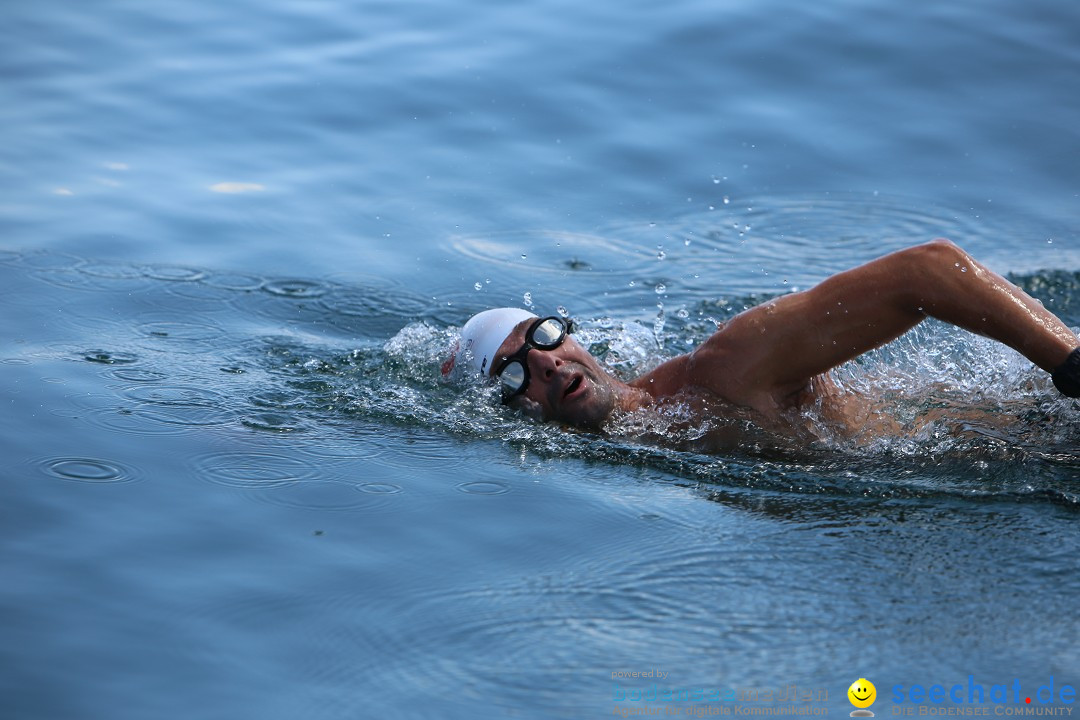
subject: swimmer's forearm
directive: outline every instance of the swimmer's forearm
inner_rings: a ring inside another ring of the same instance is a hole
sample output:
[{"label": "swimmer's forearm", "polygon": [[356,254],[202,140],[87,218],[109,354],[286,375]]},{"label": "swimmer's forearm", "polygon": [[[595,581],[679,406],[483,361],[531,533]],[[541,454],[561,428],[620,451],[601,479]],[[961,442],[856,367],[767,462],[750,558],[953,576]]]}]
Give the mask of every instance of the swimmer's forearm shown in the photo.
[{"label": "swimmer's forearm", "polygon": [[927,315],[999,341],[1018,351],[1044,370],[1051,371],[1061,365],[1080,341],[1065,324],[1036,300],[1004,278],[985,267],[957,246],[946,241],[938,241],[923,248],[932,248],[929,259],[923,260],[925,276],[912,289],[910,302]]}]

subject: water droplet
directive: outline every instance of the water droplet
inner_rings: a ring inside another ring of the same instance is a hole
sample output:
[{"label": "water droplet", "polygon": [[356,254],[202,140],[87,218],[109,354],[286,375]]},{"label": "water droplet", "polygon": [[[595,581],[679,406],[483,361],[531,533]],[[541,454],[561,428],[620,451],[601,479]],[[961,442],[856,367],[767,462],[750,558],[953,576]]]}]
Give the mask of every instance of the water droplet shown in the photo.
[{"label": "water droplet", "polygon": [[634,282],[636,281],[631,280],[628,284],[629,287],[634,287],[636,283]]},{"label": "water droplet", "polygon": [[658,294],[663,294],[666,290],[666,284],[660,283],[655,286],[655,292]]},{"label": "water droplet", "polygon": [[666,252],[662,249],[658,251],[657,256],[656,256],[658,260],[664,260],[666,256]]},{"label": "water droplet", "polygon": [[712,176],[712,180],[713,184],[718,184],[720,183],[720,179],[715,176]]},{"label": "water droplet", "polygon": [[521,253],[521,258],[522,260],[526,260],[527,259],[527,255],[523,253],[522,255]]},{"label": "water droplet", "polygon": [[730,204],[730,199],[728,196],[724,196],[723,199],[723,204],[726,205]]},{"label": "water droplet", "polygon": [[569,312],[565,306],[559,305],[556,309],[560,316],[565,318],[569,316]]},{"label": "water droplet", "polygon": [[483,287],[482,283],[478,282],[477,281],[474,285],[475,290],[480,291]]},{"label": "water droplet", "polygon": [[967,267],[965,266],[966,267],[961,267],[961,272],[967,273]]},{"label": "water droplet", "polygon": [[523,298],[524,304],[528,307],[532,307],[533,305],[532,295],[531,292],[526,292],[523,294]]}]

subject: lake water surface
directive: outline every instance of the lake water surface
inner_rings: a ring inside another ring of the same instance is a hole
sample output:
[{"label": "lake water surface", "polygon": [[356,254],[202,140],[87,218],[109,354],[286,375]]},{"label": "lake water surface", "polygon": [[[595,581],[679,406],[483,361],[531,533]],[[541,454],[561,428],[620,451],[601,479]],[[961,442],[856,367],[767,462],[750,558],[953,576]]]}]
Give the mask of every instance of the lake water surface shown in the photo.
[{"label": "lake water surface", "polygon": [[[906,422],[940,409],[953,418],[867,445],[827,439],[797,451],[758,443],[713,456],[533,425],[500,408],[488,390],[447,385],[437,373],[456,330],[474,311],[503,304],[574,315],[591,347],[628,376],[691,347],[738,310],[911,243],[946,235],[1031,292],[1074,327],[1080,325],[1080,7],[1063,1],[675,2],[664,3],[322,2],[142,3],[114,1],[9,5],[0,32],[0,393],[1,695],[7,716],[33,718],[583,718],[646,712],[702,716],[739,706],[850,712],[846,688],[859,677],[876,683],[878,716],[918,705],[893,702],[894,686],[964,684],[973,683],[1022,686],[1025,696],[987,709],[1047,708],[1036,688],[1080,684],[1080,449],[1080,410],[1015,352],[933,323],[837,374]],[[702,690],[698,701],[648,701],[649,691]],[[813,703],[782,700],[791,686],[816,694]],[[743,702],[707,699],[734,689]]]}]

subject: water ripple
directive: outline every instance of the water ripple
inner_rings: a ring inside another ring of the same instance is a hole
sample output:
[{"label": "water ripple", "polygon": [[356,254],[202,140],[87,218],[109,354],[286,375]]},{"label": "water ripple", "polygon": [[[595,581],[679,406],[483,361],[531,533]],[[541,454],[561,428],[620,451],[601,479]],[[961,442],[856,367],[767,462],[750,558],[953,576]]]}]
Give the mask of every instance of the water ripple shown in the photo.
[{"label": "water ripple", "polygon": [[303,299],[319,298],[330,290],[329,286],[319,281],[303,279],[272,279],[263,283],[262,289],[270,294],[283,297]]},{"label": "water ripple", "polygon": [[91,349],[83,352],[82,356],[84,360],[91,362],[110,365],[119,364],[131,364],[138,361],[138,357],[132,353],[121,351],[111,351],[99,349]]},{"label": "water ripple", "polygon": [[216,452],[193,458],[192,464],[199,477],[213,483],[240,488],[261,488],[272,487],[316,479],[321,474],[318,465],[313,461],[271,452],[252,451],[248,452]]},{"label": "water ripple", "polygon": [[246,415],[240,418],[241,424],[252,429],[277,433],[293,433],[307,430],[308,426],[299,418],[291,414],[268,412],[260,412]]},{"label": "water ripple", "polygon": [[144,273],[139,268],[124,264],[93,261],[84,261],[77,265],[75,269],[82,273],[96,277],[113,279],[130,280],[141,280],[145,279]]},{"label": "water ripple", "polygon": [[216,288],[239,291],[247,291],[261,289],[267,281],[262,276],[238,273],[218,272],[211,272],[201,279],[201,284]]},{"label": "water ripple", "polygon": [[377,484],[357,485],[335,481],[299,481],[288,484],[282,484],[258,491],[257,497],[271,503],[291,507],[314,510],[375,510],[384,511],[396,500],[392,497],[402,491],[398,486],[381,486]]},{"label": "water ripple", "polygon": [[495,495],[504,494],[510,492],[511,488],[509,484],[499,481],[473,481],[461,483],[455,486],[457,490],[470,495]]},{"label": "water ripple", "polygon": [[182,266],[178,266],[155,264],[141,266],[141,272],[145,275],[153,279],[162,280],[173,282],[194,282],[203,279],[206,275],[205,271]]},{"label": "water ripple", "polygon": [[75,256],[62,253],[46,252],[34,252],[23,256],[20,263],[32,269],[45,270],[74,269],[82,262],[81,258]]},{"label": "water ripple", "polygon": [[55,457],[41,460],[37,462],[44,472],[61,479],[86,483],[116,483],[133,481],[136,477],[130,468],[115,462],[103,459],[80,457]]},{"label": "water ripple", "polygon": [[167,341],[167,346],[162,346],[162,350],[172,353],[177,352],[193,352],[204,344],[213,344],[225,334],[224,329],[216,325],[204,322],[173,320],[159,320],[140,323],[137,328],[140,333],[156,340]]},{"label": "water ripple", "polygon": [[155,382],[163,380],[169,377],[166,373],[137,367],[127,367],[115,369],[106,374],[116,379],[137,382]]},{"label": "water ripple", "polygon": [[223,394],[202,387],[191,385],[154,386],[138,385],[123,390],[122,394],[127,398],[141,402],[172,407],[219,407],[226,403],[226,398]]}]

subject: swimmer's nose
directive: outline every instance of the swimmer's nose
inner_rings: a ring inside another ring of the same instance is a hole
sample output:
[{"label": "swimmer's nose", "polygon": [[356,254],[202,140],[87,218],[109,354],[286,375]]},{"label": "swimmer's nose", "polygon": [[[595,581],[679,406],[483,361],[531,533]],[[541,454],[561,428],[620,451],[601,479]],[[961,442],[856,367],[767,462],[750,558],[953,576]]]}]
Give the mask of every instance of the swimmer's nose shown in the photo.
[{"label": "swimmer's nose", "polygon": [[549,351],[537,350],[529,352],[530,370],[532,374],[545,380],[549,380],[556,374],[558,367],[562,364],[562,360]]}]

